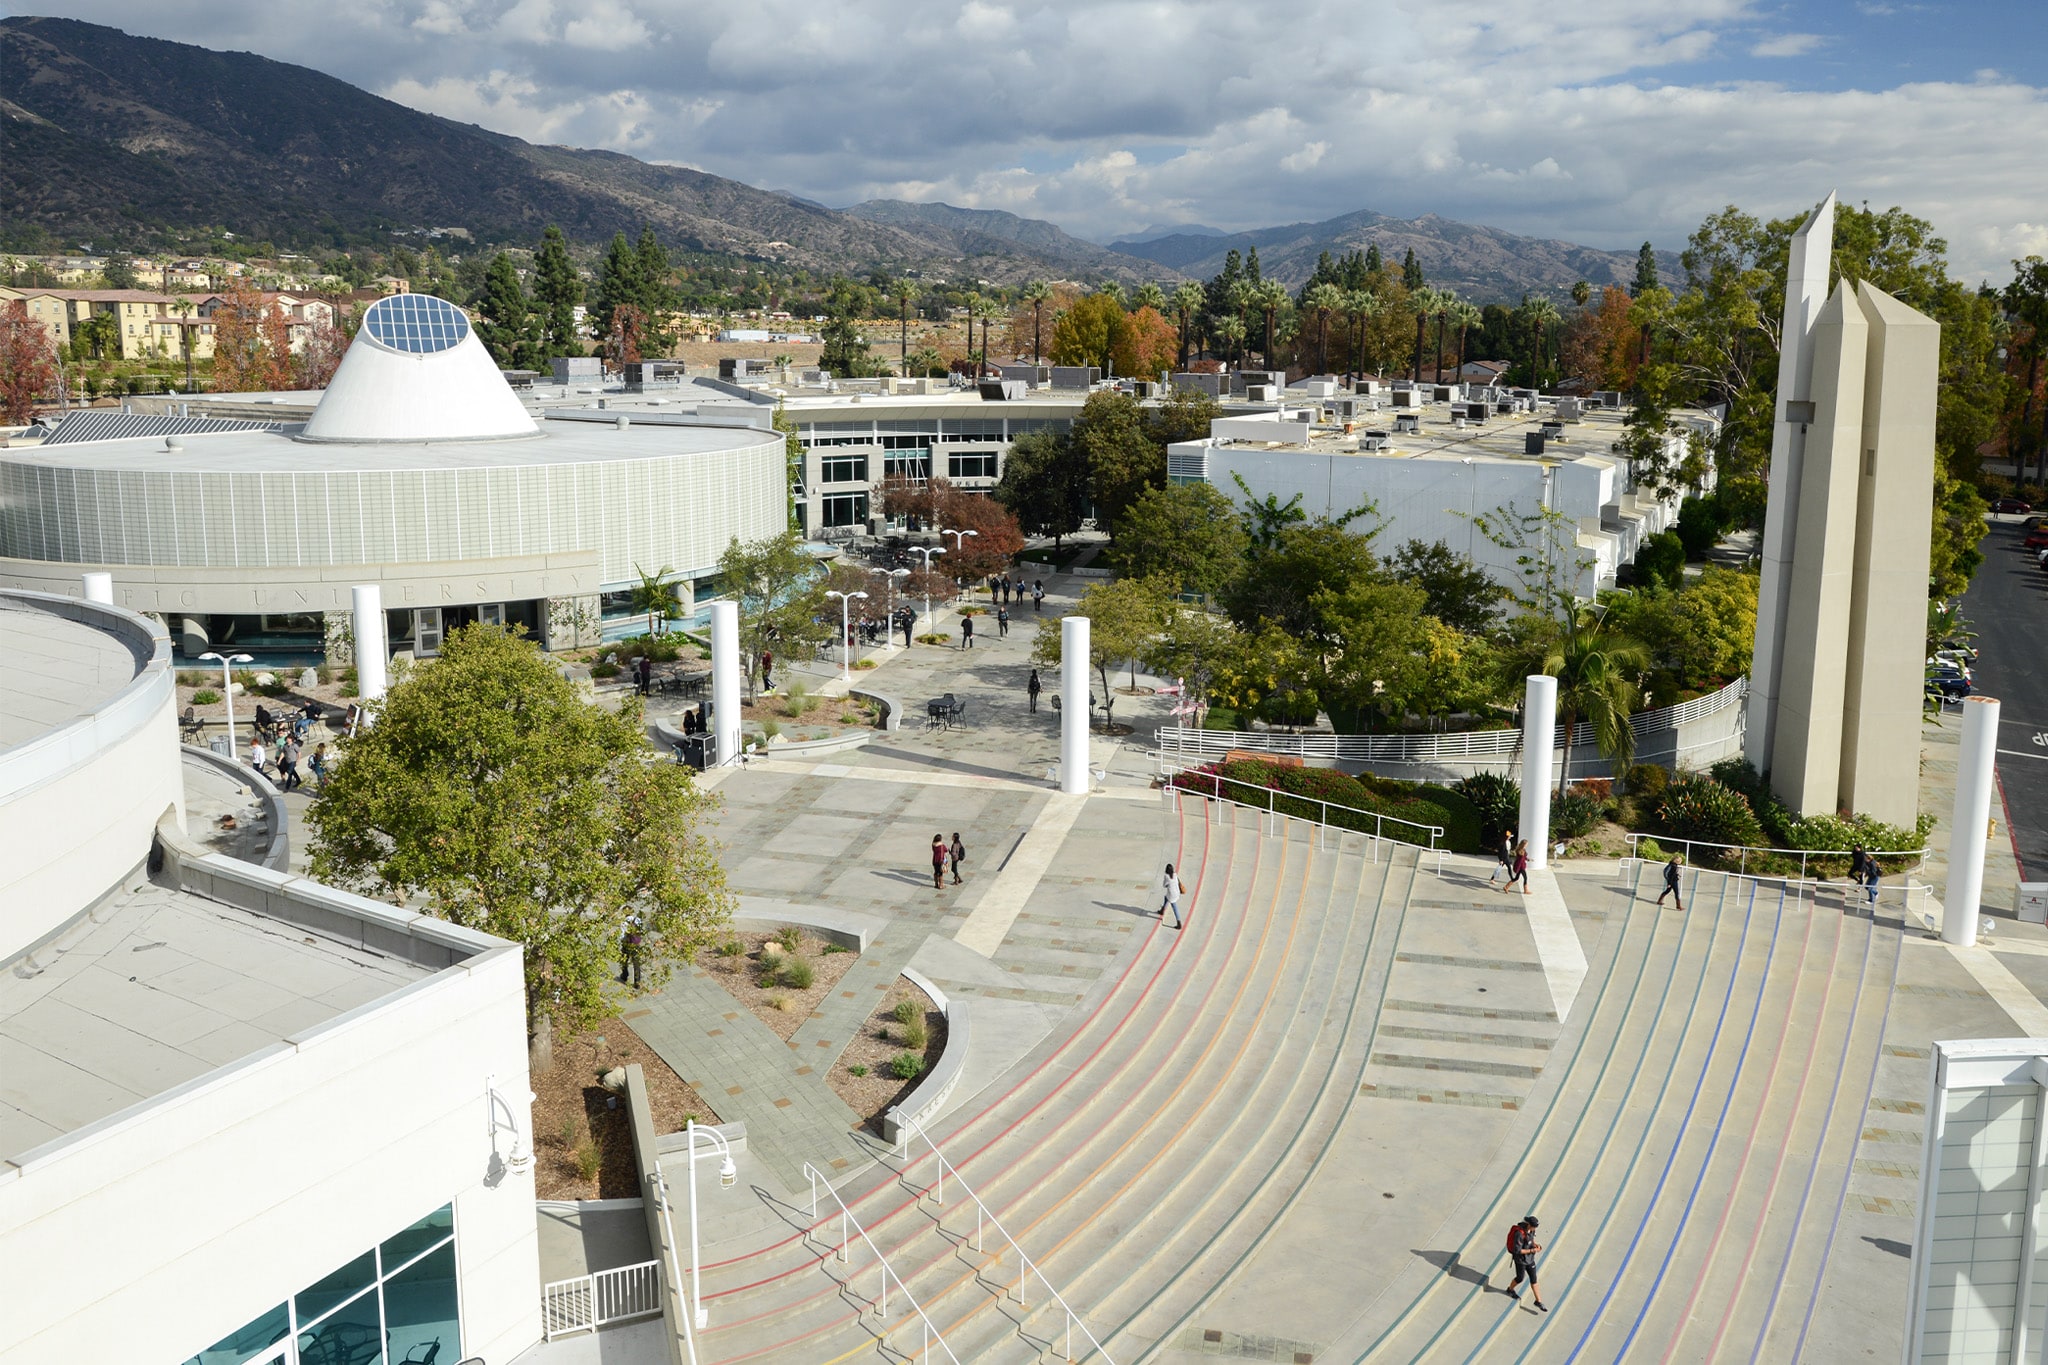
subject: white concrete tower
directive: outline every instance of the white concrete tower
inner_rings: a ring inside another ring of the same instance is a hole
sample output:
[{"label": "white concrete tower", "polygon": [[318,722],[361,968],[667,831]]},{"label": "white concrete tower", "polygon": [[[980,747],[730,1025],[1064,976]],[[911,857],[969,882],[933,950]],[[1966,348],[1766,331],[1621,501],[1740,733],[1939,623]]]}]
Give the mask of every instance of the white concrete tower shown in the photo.
[{"label": "white concrete tower", "polygon": [[1539,870],[1547,866],[1549,845],[1548,836],[1555,737],[1557,680],[1554,676],[1538,674],[1526,678],[1523,737],[1523,768],[1521,790],[1519,837],[1527,843],[1530,866]]},{"label": "white concrete tower", "polygon": [[1091,621],[1085,616],[1067,615],[1061,619],[1061,657],[1060,696],[1062,704],[1059,784],[1061,792],[1086,795],[1092,787],[1089,766],[1089,681],[1091,638]]},{"label": "white concrete tower", "polygon": [[733,763],[738,758],[741,732],[741,681],[746,669],[740,657],[738,629],[738,606],[735,601],[713,601],[709,606],[712,650],[712,732],[716,747],[716,764]]},{"label": "white concrete tower", "polygon": [[1780,360],[1765,524],[1761,549],[1761,582],[1745,736],[1745,753],[1754,767],[1763,772],[1771,767],[1781,672],[1798,503],[1798,488],[1811,412],[1812,327],[1827,296],[1835,196],[1831,191],[1791,239],[1781,333]]},{"label": "white concrete tower", "polygon": [[387,689],[389,651],[387,646],[380,584],[355,585],[352,590],[353,626],[353,652],[357,674],[358,700],[365,705],[382,698]]}]

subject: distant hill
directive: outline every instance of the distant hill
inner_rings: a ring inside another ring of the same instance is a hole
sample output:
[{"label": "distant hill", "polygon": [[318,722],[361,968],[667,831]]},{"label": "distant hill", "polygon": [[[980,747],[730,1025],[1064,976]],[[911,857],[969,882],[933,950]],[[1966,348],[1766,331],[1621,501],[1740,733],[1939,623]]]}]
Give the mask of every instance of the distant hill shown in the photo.
[{"label": "distant hill", "polygon": [[873,200],[850,206],[842,212],[865,221],[897,227],[946,244],[966,259],[1026,254],[1045,263],[1051,272],[1079,276],[1141,280],[1161,276],[1157,263],[1132,257],[1072,236],[1052,223],[998,210],[965,209],[942,203],[916,203],[894,200]]},{"label": "distant hill", "polygon": [[246,237],[300,240],[313,236],[415,227],[464,227],[482,240],[531,242],[552,222],[578,241],[600,241],[648,222],[677,246],[779,259],[819,269],[909,269],[1010,281],[1046,274],[1131,277],[1157,269],[1011,215],[1013,226],[979,228],[906,214],[861,217],[695,170],[651,164],[616,153],[532,144],[408,108],[317,72],[246,53],[224,53],[67,19],[27,17],[0,20],[0,197],[12,222],[38,224],[66,239],[134,236],[151,228],[223,225]]},{"label": "distant hill", "polygon": [[[1493,228],[1460,223],[1432,214],[1407,221],[1367,210],[1320,222],[1294,224],[1220,236],[1184,231],[1150,240],[1112,242],[1111,250],[1145,258],[1194,277],[1208,277],[1221,269],[1228,251],[1258,248],[1262,273],[1296,286],[1311,276],[1322,251],[1336,257],[1377,243],[1388,263],[1399,264],[1411,248],[1430,283],[1447,287],[1476,302],[1514,302],[1525,292],[1561,296],[1580,278],[1598,288],[1607,284],[1626,285],[1633,277],[1637,253],[1606,251],[1567,243],[1520,236]],[[1666,281],[1682,274],[1677,252],[1658,252],[1659,268]]]},{"label": "distant hill", "polygon": [[1165,237],[1180,235],[1196,237],[1223,237],[1231,235],[1222,229],[1200,224],[1155,224],[1116,243],[1111,244],[1111,250],[1120,250],[1128,244],[1152,242]]}]

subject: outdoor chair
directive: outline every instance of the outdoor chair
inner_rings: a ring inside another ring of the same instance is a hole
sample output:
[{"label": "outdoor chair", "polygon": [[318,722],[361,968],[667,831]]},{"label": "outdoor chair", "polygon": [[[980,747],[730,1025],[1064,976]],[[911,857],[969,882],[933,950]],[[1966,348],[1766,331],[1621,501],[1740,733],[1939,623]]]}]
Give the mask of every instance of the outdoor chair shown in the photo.
[{"label": "outdoor chair", "polygon": [[959,724],[964,725],[968,702],[964,700],[958,700],[950,707],[947,718],[948,726]]},{"label": "outdoor chair", "polygon": [[179,726],[182,738],[195,738],[203,734],[206,724],[204,720],[196,717],[194,706],[187,705],[179,722]]}]

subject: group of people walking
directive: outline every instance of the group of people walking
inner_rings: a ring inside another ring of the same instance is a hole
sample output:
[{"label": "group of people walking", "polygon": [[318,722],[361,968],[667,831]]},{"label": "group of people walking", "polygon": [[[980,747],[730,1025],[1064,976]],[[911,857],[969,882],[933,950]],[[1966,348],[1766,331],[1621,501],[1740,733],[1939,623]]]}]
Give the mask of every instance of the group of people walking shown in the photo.
[{"label": "group of people walking", "polygon": [[1021,608],[1028,592],[1031,598],[1035,611],[1041,611],[1045,593],[1043,580],[1034,580],[1029,589],[1021,577],[1011,580],[1004,576],[992,576],[989,581],[993,601],[1004,608],[1013,603]]},{"label": "group of people walking", "polygon": [[[270,775],[274,771],[276,783],[280,791],[290,791],[302,786],[304,779],[300,771],[304,751],[297,735],[288,731],[275,751],[274,763],[261,734],[252,735],[247,756],[249,765],[260,774]],[[324,742],[317,745],[307,763],[316,780],[317,788],[323,788],[328,767],[327,746]]]},{"label": "group of people walking", "polygon": [[1505,871],[1506,878],[1502,891],[1512,890],[1519,879],[1523,894],[1529,894],[1529,877],[1530,855],[1527,841],[1514,838],[1511,832],[1503,831],[1496,853],[1496,865],[1489,875],[1489,886]]}]

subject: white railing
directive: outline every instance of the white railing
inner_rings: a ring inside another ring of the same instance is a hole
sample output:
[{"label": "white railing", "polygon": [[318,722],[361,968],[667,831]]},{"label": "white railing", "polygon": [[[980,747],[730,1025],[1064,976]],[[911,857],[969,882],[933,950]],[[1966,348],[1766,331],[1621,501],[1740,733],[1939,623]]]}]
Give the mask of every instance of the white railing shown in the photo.
[{"label": "white railing", "polygon": [[898,1108],[892,1110],[905,1134],[898,1153],[906,1159],[906,1172],[917,1160],[909,1157],[908,1132],[915,1131],[925,1142],[938,1166],[931,1192],[936,1203],[943,1205],[945,1176],[950,1174],[977,1209],[975,1251],[982,1254],[985,1225],[992,1225],[1016,1253],[1021,1267],[1016,1290],[1019,1306],[1029,1307],[1026,1291],[1030,1276],[1035,1276],[1065,1315],[1064,1360],[1074,1362],[1073,1333],[1076,1326],[1105,1365],[1115,1365],[1106,1349],[1093,1334],[959,1173],[943,1155],[929,1135],[915,1119]]},{"label": "white railing", "polygon": [[[1509,759],[1520,752],[1522,736],[1518,728],[1409,735],[1341,735],[1330,733],[1291,734],[1271,732],[1215,731],[1167,725],[1156,732],[1159,748],[1213,759],[1235,750],[1364,763],[1418,764]],[[1671,706],[1638,713],[1631,719],[1638,735],[1672,731],[1742,703],[1747,691],[1747,680],[1739,678],[1715,692]],[[1574,751],[1594,749],[1595,739],[1591,724],[1582,722],[1571,727],[1570,744]]]},{"label": "white railing", "polygon": [[[818,1191],[821,1185],[840,1208],[840,1240],[835,1252],[827,1252],[843,1263],[849,1262],[849,1225],[873,1254],[881,1275],[877,1305],[879,1318],[886,1322],[888,1315],[888,1295],[890,1280],[894,1281],[923,1324],[923,1345],[918,1355],[918,1360],[927,1361],[932,1343],[936,1341],[953,1365],[960,1365],[959,1360],[931,1320],[830,1183],[806,1161],[802,1169],[811,1186],[811,1216],[815,1223],[817,1216]],[[852,1270],[849,1264],[847,1289],[851,1289]]]},{"label": "white railing", "polygon": [[[1810,874],[1813,861],[1849,857],[1848,850],[1809,850],[1755,847],[1686,839],[1656,834],[1630,833],[1625,836],[1629,848],[1619,864],[1625,875],[1629,862],[1656,861],[1642,858],[1641,843],[1651,841],[1666,853],[1681,852],[1689,864],[1696,850],[1709,850],[1723,863],[1732,859],[1738,865],[1733,869],[1722,867],[1705,869],[1760,882],[1782,883],[1794,895],[1810,895],[1828,879]],[[1932,895],[1932,887],[1913,879],[1911,867],[1906,869],[1906,882],[1898,888],[1901,905],[1910,910],[1917,898],[1923,905]],[[1798,873],[1753,871],[1748,868],[1750,858],[1768,855],[1799,859]],[[1906,860],[1917,867],[1931,851],[1924,847],[1917,850],[1866,852],[1868,858]],[[1873,904],[1882,903],[1884,887],[1880,884],[1880,896]]]},{"label": "white railing", "polygon": [[596,1329],[607,1324],[661,1315],[661,1268],[658,1260],[596,1272],[545,1285],[542,1290],[544,1337],[549,1340],[574,1332]]},{"label": "white railing", "polygon": [[[1217,773],[1200,773],[1191,787],[1178,785],[1180,779],[1190,776],[1188,770],[1176,768],[1169,772],[1170,761],[1163,751],[1159,755],[1160,770],[1172,790],[1261,810],[1270,818],[1310,818],[1276,810],[1280,801],[1294,801],[1318,807],[1318,816],[1311,822],[1321,828],[1347,830],[1367,834],[1374,842],[1375,860],[1378,842],[1388,839],[1442,853],[1440,842],[1446,833],[1445,828],[1403,819],[1222,776]],[[1374,822],[1371,831],[1330,820],[1333,810]],[[1390,824],[1413,834],[1386,833]],[[1244,789],[1244,796],[1225,791],[1226,787]]]}]

